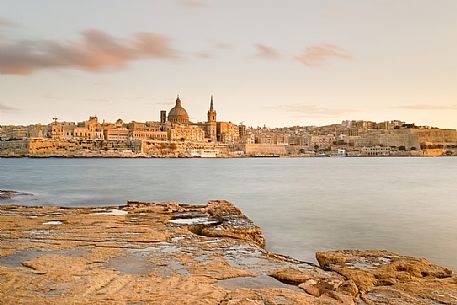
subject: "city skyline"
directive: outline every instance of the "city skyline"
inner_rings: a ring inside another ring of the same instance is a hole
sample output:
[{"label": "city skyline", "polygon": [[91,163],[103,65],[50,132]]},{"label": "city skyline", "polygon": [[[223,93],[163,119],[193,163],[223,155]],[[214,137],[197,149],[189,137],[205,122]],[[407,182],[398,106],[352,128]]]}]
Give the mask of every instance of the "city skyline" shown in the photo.
[{"label": "city skyline", "polygon": [[371,120],[378,122],[395,119],[443,128],[457,128],[457,61],[454,55],[457,50],[457,3],[453,1],[384,1],[380,3],[324,1],[317,3],[311,1],[261,2],[262,1],[175,1],[139,1],[133,6],[121,1],[111,1],[109,8],[104,1],[63,4],[58,1],[3,1],[5,7],[0,16],[0,124],[20,124],[49,123],[54,116],[66,121],[81,121],[94,113],[110,122],[122,117],[126,121],[158,120],[158,111],[171,108],[178,92],[189,111],[191,121],[204,121],[210,95],[214,94],[215,104],[220,120],[256,126],[280,127],[285,126],[327,125],[349,119]]},{"label": "city skyline", "polygon": [[[156,115],[149,119],[146,119],[142,121],[133,119],[131,120],[126,120],[121,116],[111,120],[107,120],[104,116],[96,113],[87,115],[86,117],[80,120],[76,120],[61,118],[54,116],[47,122],[30,122],[23,124],[5,124],[3,125],[20,126],[45,125],[49,125],[53,122],[65,122],[80,123],[84,122],[87,118],[95,117],[102,120],[103,123],[111,124],[119,120],[127,122],[161,122],[161,112],[165,112],[167,119],[169,111],[175,106],[176,99],[182,100],[178,93],[173,104],[160,109]],[[343,124],[350,121],[357,122],[364,122],[383,123],[388,122],[401,121],[401,118],[393,118],[381,121],[375,121],[367,119],[358,119],[346,118],[340,121],[337,121],[322,125],[298,125],[270,126],[266,124],[261,126],[259,125],[255,126],[246,121],[236,122],[229,120],[222,120],[227,122],[242,125],[251,128],[269,128],[274,129],[298,127],[324,127],[326,126]],[[191,120],[196,116],[189,116],[189,124],[200,123],[204,123],[208,121],[208,117],[195,120]],[[430,125],[424,125],[416,124],[416,122],[405,122],[403,123],[417,126],[418,127],[428,127],[441,129],[445,129],[438,126]],[[211,110],[213,106],[213,95],[210,95],[209,109]],[[217,102],[214,102],[214,110],[217,111]],[[183,102],[184,109],[189,110],[185,102]]]}]

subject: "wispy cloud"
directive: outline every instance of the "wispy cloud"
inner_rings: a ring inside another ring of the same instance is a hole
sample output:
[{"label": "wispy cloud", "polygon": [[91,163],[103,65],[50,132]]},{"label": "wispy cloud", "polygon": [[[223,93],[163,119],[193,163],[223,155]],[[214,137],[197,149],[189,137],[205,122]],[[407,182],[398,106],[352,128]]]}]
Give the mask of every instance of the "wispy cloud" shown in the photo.
[{"label": "wispy cloud", "polygon": [[5,27],[13,27],[17,26],[17,24],[7,19],[0,17],[0,28]]},{"label": "wispy cloud", "polygon": [[329,59],[336,58],[347,60],[349,60],[353,58],[349,52],[334,45],[326,44],[321,45],[313,46],[307,48],[299,55],[295,57],[297,61],[307,66],[318,66]]},{"label": "wispy cloud", "polygon": [[90,30],[82,33],[82,41],[77,43],[62,43],[48,40],[4,41],[0,42],[0,74],[14,74],[23,75],[32,73],[39,70],[53,68],[74,68],[92,71],[98,71],[113,68],[124,68],[130,61],[144,59],[168,59],[177,57],[177,51],[172,48],[168,39],[160,34],[143,32],[137,33],[130,39],[119,39],[99,30]]},{"label": "wispy cloud", "polygon": [[231,44],[223,42],[213,42],[214,47],[218,49],[227,50],[233,48],[233,46]]},{"label": "wispy cloud", "polygon": [[255,46],[257,50],[257,52],[256,56],[269,59],[278,59],[280,56],[279,52],[273,48],[265,45],[263,44],[257,43]]},{"label": "wispy cloud", "polygon": [[201,7],[206,5],[208,4],[204,1],[202,0],[178,0],[178,3],[183,5],[186,6],[194,8],[199,7]]},{"label": "wispy cloud", "polygon": [[457,104],[455,105],[443,105],[423,104],[411,104],[409,105],[403,105],[392,107],[394,108],[401,109],[420,110],[457,110]]},{"label": "wispy cloud", "polygon": [[330,108],[307,104],[287,104],[285,105],[276,106],[272,107],[268,107],[269,109],[273,109],[277,111],[289,113],[294,117],[311,118],[330,118],[337,117],[358,111],[353,109],[347,108]]},{"label": "wispy cloud", "polygon": [[2,104],[0,104],[0,112],[6,113],[9,112],[13,112],[17,110],[17,108],[12,107]]}]

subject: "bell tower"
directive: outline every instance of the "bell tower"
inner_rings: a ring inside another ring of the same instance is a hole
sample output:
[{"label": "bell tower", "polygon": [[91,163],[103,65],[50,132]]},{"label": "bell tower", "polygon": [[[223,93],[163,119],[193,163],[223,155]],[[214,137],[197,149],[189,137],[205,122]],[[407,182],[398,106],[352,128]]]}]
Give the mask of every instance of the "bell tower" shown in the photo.
[{"label": "bell tower", "polygon": [[206,126],[206,135],[211,141],[216,142],[217,140],[217,123],[216,119],[217,115],[216,111],[214,110],[213,99],[213,95],[211,95],[210,108],[207,114],[208,120]]},{"label": "bell tower", "polygon": [[217,114],[215,110],[214,111],[213,100],[213,95],[211,95],[210,110],[209,108],[208,115],[208,122],[216,122],[216,116]]}]

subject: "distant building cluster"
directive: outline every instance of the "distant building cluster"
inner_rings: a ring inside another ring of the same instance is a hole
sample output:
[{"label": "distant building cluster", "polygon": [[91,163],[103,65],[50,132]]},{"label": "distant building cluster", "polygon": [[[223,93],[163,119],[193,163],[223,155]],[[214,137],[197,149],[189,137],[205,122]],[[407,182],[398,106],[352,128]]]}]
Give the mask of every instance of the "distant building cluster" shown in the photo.
[{"label": "distant building cluster", "polygon": [[457,131],[452,129],[440,129],[427,126],[418,126],[397,120],[387,121],[378,123],[370,121],[356,120],[346,120],[341,123],[324,126],[299,126],[273,129],[267,128],[248,129],[246,138],[253,143],[266,144],[287,145],[291,147],[300,147],[300,150],[322,155],[338,155],[343,151],[345,155],[362,156],[418,155],[421,153],[444,154],[455,154],[457,147]]},{"label": "distant building cluster", "polygon": [[214,105],[213,96],[211,98],[207,121],[196,123],[190,122],[188,113],[182,105],[182,102],[178,95],[176,101],[176,105],[167,114],[165,110],[160,111],[160,121],[134,122],[124,123],[122,119],[118,119],[115,123],[100,122],[96,116],[92,116],[86,121],[77,123],[73,122],[59,122],[56,118],[52,124],[46,125],[12,126],[2,126],[0,134],[1,141],[18,140],[29,138],[48,138],[56,140],[98,140],[117,141],[140,140],[185,141],[233,143],[237,143],[240,137],[239,126],[230,122],[225,122],[217,121],[217,115]]},{"label": "distant building cluster", "polygon": [[299,126],[279,128],[259,127],[255,128],[217,120],[217,116],[212,95],[206,122],[192,122],[178,95],[175,105],[168,113],[164,110],[160,111],[160,121],[134,122],[126,123],[120,118],[114,123],[100,122],[95,115],[83,122],[60,122],[55,118],[53,122],[47,125],[11,126],[0,126],[0,156],[32,155],[85,156],[143,156],[166,157],[189,156],[276,156],[381,156],[404,155],[457,155],[457,131],[410,124],[397,120],[381,122],[346,120],[341,123],[324,126]]}]

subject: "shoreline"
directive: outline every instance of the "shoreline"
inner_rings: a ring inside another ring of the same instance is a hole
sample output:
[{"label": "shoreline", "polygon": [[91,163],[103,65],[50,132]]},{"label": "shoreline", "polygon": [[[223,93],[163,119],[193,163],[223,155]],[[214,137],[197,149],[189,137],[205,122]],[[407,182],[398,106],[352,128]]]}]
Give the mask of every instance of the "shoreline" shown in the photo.
[{"label": "shoreline", "polygon": [[229,156],[207,157],[184,157],[178,156],[174,157],[152,156],[122,156],[118,155],[104,156],[82,156],[74,155],[70,156],[54,155],[40,156],[42,155],[0,155],[0,160],[1,158],[8,159],[21,159],[25,158],[34,159],[46,159],[50,158],[59,159],[247,159],[270,158],[288,159],[289,158],[305,159],[322,158],[336,158],[340,159],[349,158],[415,158],[451,158],[457,156],[450,156],[442,155],[438,156],[418,155],[401,155],[379,156],[335,156],[331,155],[321,156],[283,156],[277,155],[267,156],[269,155],[261,156]]},{"label": "shoreline", "polygon": [[451,270],[437,266],[424,259],[403,256],[383,250],[346,250],[316,253],[319,266],[264,250],[265,240],[260,229],[233,204],[222,200],[214,200],[205,205],[178,204],[174,202],[160,203],[129,202],[125,205],[85,208],[46,206],[22,206],[18,205],[0,206],[0,277],[7,279],[0,287],[0,298],[7,304],[26,303],[29,298],[43,303],[50,302],[59,304],[72,303],[123,304],[143,301],[154,304],[287,304],[457,304],[457,276]]}]

